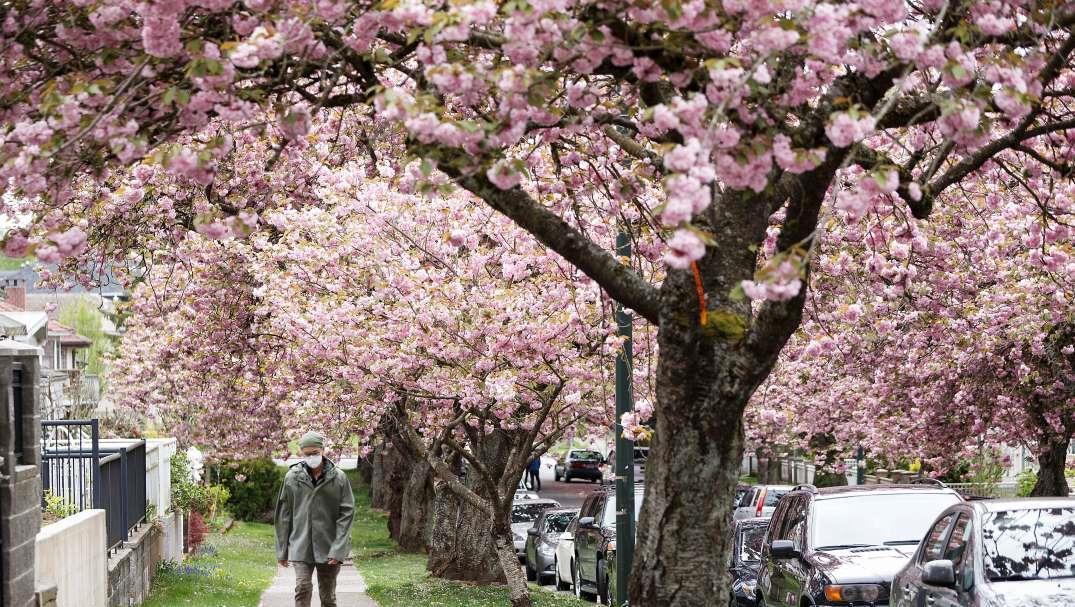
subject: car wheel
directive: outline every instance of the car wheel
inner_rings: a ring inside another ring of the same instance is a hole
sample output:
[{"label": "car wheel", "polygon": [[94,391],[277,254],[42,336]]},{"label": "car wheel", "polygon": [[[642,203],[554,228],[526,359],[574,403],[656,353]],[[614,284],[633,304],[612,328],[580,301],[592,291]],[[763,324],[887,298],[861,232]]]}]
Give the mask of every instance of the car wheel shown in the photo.
[{"label": "car wheel", "polygon": [[565,472],[563,476],[563,482],[566,483],[570,483],[572,479],[570,475],[569,474]]},{"label": "car wheel", "polygon": [[558,591],[566,591],[571,589],[571,582],[566,582],[561,579],[559,566],[558,565],[558,560],[554,559],[555,581],[555,586]]},{"label": "car wheel", "polygon": [[572,570],[573,574],[573,583],[575,596],[580,599],[593,600],[593,594],[582,589],[582,583],[581,574],[579,570],[578,560],[577,557],[573,564]]},{"label": "car wheel", "polygon": [[599,560],[597,565],[599,578],[598,582],[599,594],[598,602],[603,605],[613,605],[615,598],[612,582],[607,574],[602,575],[600,572],[605,571],[605,560]]}]

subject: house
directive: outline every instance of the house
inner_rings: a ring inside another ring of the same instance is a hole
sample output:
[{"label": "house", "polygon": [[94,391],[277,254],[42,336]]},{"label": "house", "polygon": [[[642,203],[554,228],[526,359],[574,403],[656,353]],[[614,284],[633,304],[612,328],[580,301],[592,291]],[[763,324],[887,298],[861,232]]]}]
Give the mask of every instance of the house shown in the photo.
[{"label": "house", "polygon": [[46,311],[26,310],[27,288],[21,277],[0,278],[0,283],[4,288],[4,297],[0,304],[0,331],[5,336],[25,344],[42,348],[41,372],[42,390],[41,414],[43,419],[61,419],[85,417],[95,409],[100,399],[99,380],[95,377],[84,373],[85,352],[92,344],[91,340],[79,334],[73,329],[49,317]]}]

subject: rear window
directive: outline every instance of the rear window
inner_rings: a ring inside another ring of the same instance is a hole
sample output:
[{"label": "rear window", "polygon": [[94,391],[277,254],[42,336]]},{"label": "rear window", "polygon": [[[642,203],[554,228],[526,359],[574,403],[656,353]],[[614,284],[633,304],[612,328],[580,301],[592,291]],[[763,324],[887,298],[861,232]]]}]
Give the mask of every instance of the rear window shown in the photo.
[{"label": "rear window", "polygon": [[1075,508],[1054,508],[1005,511],[986,513],[982,520],[983,554],[986,577],[991,581],[1067,578],[1075,577]]},{"label": "rear window", "polygon": [[600,453],[596,451],[582,450],[577,451],[571,451],[569,457],[576,460],[594,461],[598,461],[602,459],[602,457]]},{"label": "rear window", "polygon": [[577,514],[568,511],[564,513],[556,513],[547,515],[544,519],[544,531],[554,533],[563,533]]},{"label": "rear window", "polygon": [[512,511],[512,523],[517,523],[532,522],[536,520],[540,513],[555,506],[552,504],[532,504],[521,503],[513,506]]},{"label": "rear window", "polygon": [[766,507],[771,507],[775,506],[780,498],[788,492],[787,490],[775,490],[771,489],[766,492],[766,495],[764,505]]}]

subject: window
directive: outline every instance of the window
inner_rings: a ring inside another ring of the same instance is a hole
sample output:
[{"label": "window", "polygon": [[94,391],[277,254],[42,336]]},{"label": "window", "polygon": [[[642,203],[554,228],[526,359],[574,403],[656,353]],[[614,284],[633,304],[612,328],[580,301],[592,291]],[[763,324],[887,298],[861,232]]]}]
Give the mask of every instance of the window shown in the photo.
[{"label": "window", "polygon": [[561,533],[567,530],[568,526],[575,517],[574,512],[557,513],[547,514],[544,519],[544,531],[551,533]]},{"label": "window", "polygon": [[1036,509],[1001,511],[987,513],[982,516],[982,547],[985,576],[991,581],[1066,578],[1075,577],[1075,508],[1034,508]]},{"label": "window", "polygon": [[[814,546],[850,546],[917,545],[925,535],[931,522],[946,509],[962,500],[955,492],[922,491],[903,493],[878,492],[874,493],[849,494],[836,497],[816,500],[811,541]],[[855,521],[856,525],[848,525],[848,521]],[[862,516],[868,512],[870,516]]]},{"label": "window", "polygon": [[770,489],[765,493],[765,498],[764,507],[772,507],[776,505],[780,498],[788,492],[785,490],[778,490]]},{"label": "window", "polygon": [[754,525],[743,528],[740,537],[741,544],[738,548],[739,552],[739,560],[743,562],[756,562],[760,560],[760,555],[765,534],[767,529],[766,525]]},{"label": "window", "polygon": [[802,551],[805,546],[805,536],[807,516],[806,515],[807,497],[800,496],[791,499],[789,505],[788,517],[785,524],[786,530],[784,537],[794,543],[796,549]]},{"label": "window", "polygon": [[517,523],[534,522],[541,513],[552,506],[547,503],[543,504],[519,503],[513,506],[512,510],[511,523]]},{"label": "window", "polygon": [[941,559],[945,546],[945,540],[949,528],[956,515],[954,513],[946,516],[935,524],[926,537],[924,543],[921,560],[922,563],[931,561]]},{"label": "window", "polygon": [[967,589],[973,585],[973,558],[968,557],[968,546],[971,535],[971,518],[966,514],[962,514],[952,529],[949,540],[945,549],[943,558],[952,561],[954,566],[955,578],[962,588]]},{"label": "window", "polygon": [[603,458],[599,452],[590,450],[576,450],[570,452],[569,458],[573,460],[592,461],[599,461]]}]

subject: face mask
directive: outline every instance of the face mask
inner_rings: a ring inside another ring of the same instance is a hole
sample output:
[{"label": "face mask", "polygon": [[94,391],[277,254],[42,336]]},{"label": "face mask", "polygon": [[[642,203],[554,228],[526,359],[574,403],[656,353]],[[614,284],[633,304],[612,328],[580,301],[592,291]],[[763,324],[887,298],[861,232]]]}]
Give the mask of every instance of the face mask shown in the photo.
[{"label": "face mask", "polygon": [[304,461],[308,467],[315,469],[321,466],[323,460],[322,455],[318,454],[316,455],[309,455],[304,457]]}]

